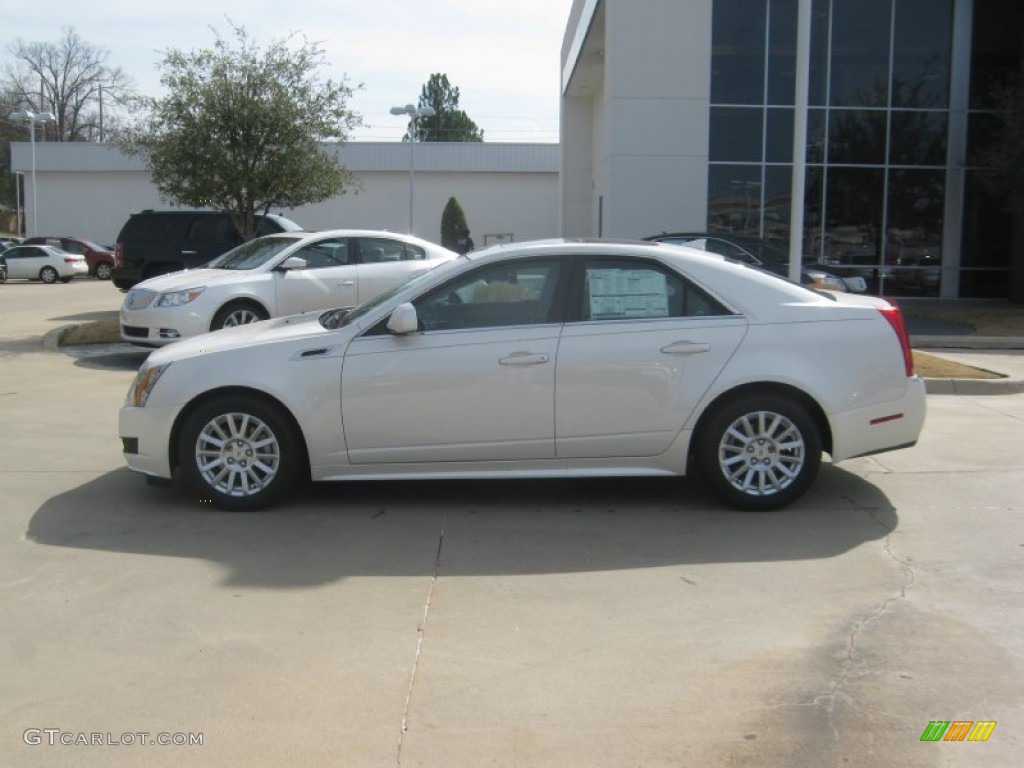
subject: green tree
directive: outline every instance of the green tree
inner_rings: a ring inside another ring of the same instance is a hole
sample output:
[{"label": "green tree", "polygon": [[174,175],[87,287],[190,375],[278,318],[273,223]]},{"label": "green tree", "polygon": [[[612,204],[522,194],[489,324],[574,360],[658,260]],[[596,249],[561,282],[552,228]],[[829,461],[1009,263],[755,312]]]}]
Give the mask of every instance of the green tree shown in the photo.
[{"label": "green tree", "polygon": [[319,76],[325,58],[321,47],[302,38],[301,45],[292,45],[294,37],[275,40],[264,49],[252,41],[242,27],[232,25],[230,40],[216,32],[213,47],[189,52],[167,50],[161,63],[161,82],[167,94],[164,98],[140,100],[147,114],[136,126],[121,132],[118,142],[124,151],[143,157],[162,196],[170,202],[196,207],[210,207],[229,213],[243,237],[253,237],[256,217],[275,207],[291,208],[323,200],[340,193],[355,180],[333,153],[320,148],[321,141],[345,142],[349,130],[360,124],[360,117],[346,107],[353,91],[344,77],[339,83]]},{"label": "green tree", "polygon": [[443,211],[441,221],[441,243],[443,247],[454,250],[459,237],[464,231],[469,230],[465,214],[461,206],[455,197],[450,197]]},{"label": "green tree", "polygon": [[[415,133],[415,140],[422,142],[483,142],[483,132],[467,114],[459,108],[460,89],[451,85],[446,75],[438,73],[431,75],[429,81],[423,86],[418,106],[433,108],[435,115],[421,117],[415,120],[411,128]],[[403,140],[409,140],[408,131]]]}]

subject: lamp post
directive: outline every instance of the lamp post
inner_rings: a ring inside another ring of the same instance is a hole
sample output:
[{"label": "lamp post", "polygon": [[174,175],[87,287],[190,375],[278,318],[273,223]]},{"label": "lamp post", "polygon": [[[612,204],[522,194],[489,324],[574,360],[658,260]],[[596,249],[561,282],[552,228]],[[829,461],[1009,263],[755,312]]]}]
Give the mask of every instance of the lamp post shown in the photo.
[{"label": "lamp post", "polygon": [[411,104],[390,108],[391,115],[400,115],[405,114],[409,116],[410,171],[409,200],[409,233],[413,235],[414,207],[415,185],[415,121],[421,116],[433,116],[436,112],[430,106],[418,108]]},{"label": "lamp post", "polygon": [[22,238],[22,213],[21,190],[23,183],[24,173],[19,171],[15,171],[16,193],[16,230],[15,235]]},{"label": "lamp post", "polygon": [[27,109],[11,112],[8,117],[13,121],[19,121],[28,123],[30,135],[31,153],[31,169],[33,198],[32,211],[32,224],[31,231],[33,235],[37,235],[38,214],[37,193],[36,172],[35,127],[37,123],[43,124],[56,122],[56,116],[51,112],[37,112]]}]

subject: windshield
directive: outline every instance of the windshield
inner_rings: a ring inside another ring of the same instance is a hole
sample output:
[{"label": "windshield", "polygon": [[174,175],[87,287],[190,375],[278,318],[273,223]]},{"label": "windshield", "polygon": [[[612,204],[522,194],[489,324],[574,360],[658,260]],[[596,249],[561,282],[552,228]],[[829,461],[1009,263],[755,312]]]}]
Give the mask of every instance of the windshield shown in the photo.
[{"label": "windshield", "polygon": [[250,270],[255,269],[265,264],[286,249],[299,241],[293,237],[267,236],[244,243],[222,255],[207,264],[206,268],[229,270]]},{"label": "windshield", "polygon": [[330,331],[347,325],[363,316],[377,307],[394,298],[398,297],[398,304],[407,296],[412,297],[418,292],[420,285],[424,282],[438,270],[445,271],[455,265],[466,261],[465,255],[460,257],[440,264],[411,280],[393,288],[362,304],[350,310],[332,310],[321,315],[320,320],[321,325]]}]

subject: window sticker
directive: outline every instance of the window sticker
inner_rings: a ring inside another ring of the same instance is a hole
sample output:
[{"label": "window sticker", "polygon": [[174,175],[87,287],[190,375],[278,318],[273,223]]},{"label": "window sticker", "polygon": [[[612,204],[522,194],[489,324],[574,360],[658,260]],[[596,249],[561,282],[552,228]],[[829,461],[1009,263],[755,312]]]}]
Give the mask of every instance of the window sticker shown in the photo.
[{"label": "window sticker", "polygon": [[588,270],[587,279],[590,319],[617,319],[663,317],[668,317],[668,289],[666,277],[662,272],[645,269],[632,270],[611,268]]}]

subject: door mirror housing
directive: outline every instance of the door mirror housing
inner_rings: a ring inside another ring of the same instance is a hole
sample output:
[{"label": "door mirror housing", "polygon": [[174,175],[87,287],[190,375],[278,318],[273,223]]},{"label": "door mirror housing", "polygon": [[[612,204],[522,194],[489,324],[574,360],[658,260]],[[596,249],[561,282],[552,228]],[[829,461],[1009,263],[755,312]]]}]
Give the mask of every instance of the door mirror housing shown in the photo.
[{"label": "door mirror housing", "polygon": [[288,258],[278,266],[278,270],[285,272],[296,270],[303,270],[307,268],[307,263],[306,259],[296,256],[292,256]]},{"label": "door mirror housing", "polygon": [[416,332],[419,326],[418,319],[415,307],[410,303],[406,302],[398,305],[392,313],[388,320],[387,325],[388,330],[397,335],[402,335]]}]

